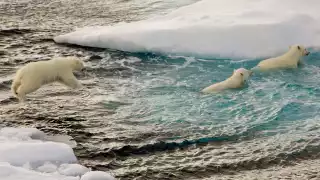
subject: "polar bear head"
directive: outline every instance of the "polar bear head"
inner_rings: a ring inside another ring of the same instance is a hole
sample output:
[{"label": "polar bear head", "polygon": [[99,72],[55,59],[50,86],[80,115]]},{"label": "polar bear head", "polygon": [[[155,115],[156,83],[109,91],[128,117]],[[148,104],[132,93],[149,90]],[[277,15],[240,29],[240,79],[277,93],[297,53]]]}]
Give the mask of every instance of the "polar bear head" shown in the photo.
[{"label": "polar bear head", "polygon": [[233,76],[240,77],[241,77],[243,81],[247,81],[249,78],[253,73],[253,71],[245,69],[246,68],[241,68],[234,70],[233,75]]},{"label": "polar bear head", "polygon": [[291,45],[293,46],[289,46],[289,49],[293,51],[298,51],[301,56],[307,56],[311,53],[308,51],[307,50],[304,46],[300,45]]},{"label": "polar bear head", "polygon": [[75,71],[81,71],[84,67],[84,62],[80,59],[76,57],[68,57],[69,60],[72,61],[72,69]]}]

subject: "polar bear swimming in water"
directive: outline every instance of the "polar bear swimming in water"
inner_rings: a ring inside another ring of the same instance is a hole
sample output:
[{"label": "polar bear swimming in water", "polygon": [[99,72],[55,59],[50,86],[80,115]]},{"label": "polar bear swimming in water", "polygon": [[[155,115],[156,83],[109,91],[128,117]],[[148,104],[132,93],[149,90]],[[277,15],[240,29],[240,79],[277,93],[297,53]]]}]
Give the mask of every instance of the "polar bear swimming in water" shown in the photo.
[{"label": "polar bear swimming in water", "polygon": [[301,58],[304,56],[308,56],[310,53],[303,46],[299,45],[292,45],[294,46],[290,46],[288,51],[284,54],[280,56],[263,60],[255,67],[250,70],[255,71],[257,70],[260,71],[265,71],[278,69],[285,68],[297,68],[299,63],[301,63]]},{"label": "polar bear swimming in water", "polygon": [[81,71],[84,67],[83,61],[76,57],[60,57],[47,61],[43,61],[33,62],[29,63],[18,70],[14,78],[11,88],[12,93],[18,98],[20,102],[25,101],[26,95],[35,91],[43,85],[55,82],[59,82],[69,87],[74,88],[78,88],[83,87],[73,74],[73,71]]},{"label": "polar bear swimming in water", "polygon": [[236,70],[235,69],[231,77],[221,82],[217,83],[216,83],[203,89],[201,92],[205,93],[209,93],[222,91],[226,89],[234,89],[243,87],[245,83],[249,78],[252,74],[252,71],[244,68],[240,68]]}]

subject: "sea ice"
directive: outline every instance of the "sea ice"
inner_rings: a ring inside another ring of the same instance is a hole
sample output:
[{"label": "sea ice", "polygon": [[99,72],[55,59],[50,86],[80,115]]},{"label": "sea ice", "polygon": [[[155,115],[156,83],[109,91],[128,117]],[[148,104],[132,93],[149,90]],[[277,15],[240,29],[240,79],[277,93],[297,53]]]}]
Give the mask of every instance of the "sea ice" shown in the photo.
[{"label": "sea ice", "polygon": [[75,164],[77,160],[71,147],[64,143],[47,141],[45,140],[47,135],[41,131],[34,128],[2,128],[0,131],[0,180],[80,180],[81,176],[87,173],[89,175],[83,176],[86,180],[94,180],[98,177],[106,178],[104,177],[112,178],[112,176],[107,173],[97,172],[97,174],[102,176],[90,176],[90,173],[92,174],[96,174],[95,172],[79,164]]},{"label": "sea ice", "polygon": [[81,180],[114,180],[116,179],[109,174],[101,171],[90,171],[92,172],[88,172],[81,177]]},{"label": "sea ice", "polygon": [[320,1],[316,0],[280,0],[203,0],[198,2],[178,9],[164,16],[128,23],[119,23],[113,26],[85,27],[70,33],[58,36],[54,38],[55,42],[60,43],[67,43],[93,47],[109,48],[132,52],[152,52],[209,57],[225,56],[223,57],[258,57],[274,55],[280,52],[286,51],[290,45],[297,44],[303,45],[307,47],[320,45],[320,14],[317,12],[320,7]]}]

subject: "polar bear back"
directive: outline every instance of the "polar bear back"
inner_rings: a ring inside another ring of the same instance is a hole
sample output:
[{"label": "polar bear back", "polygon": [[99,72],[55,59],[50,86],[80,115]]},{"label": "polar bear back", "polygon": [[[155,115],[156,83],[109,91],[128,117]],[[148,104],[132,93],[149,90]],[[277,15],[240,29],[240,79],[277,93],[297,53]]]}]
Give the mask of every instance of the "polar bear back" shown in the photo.
[{"label": "polar bear back", "polygon": [[226,89],[231,89],[240,88],[244,85],[244,81],[243,77],[239,74],[233,74],[232,76],[225,80],[221,82],[213,84],[206,88],[201,91],[205,93],[213,92],[217,92],[222,91]]},{"label": "polar bear back", "polygon": [[304,46],[298,45],[294,45],[289,47],[289,51],[282,55],[277,57],[266,59],[262,61],[257,65],[258,69],[265,71],[265,70],[281,68],[297,68],[298,64],[303,56],[307,56],[309,53],[305,48]]},{"label": "polar bear back", "polygon": [[241,75],[237,74],[232,76],[231,77],[224,81],[227,87],[230,88],[238,88],[242,87],[244,83],[244,79]]},{"label": "polar bear back", "polygon": [[16,77],[20,79],[24,82],[28,84],[31,80],[33,83],[38,82],[42,84],[49,83],[55,81],[57,77],[58,77],[64,73],[68,73],[72,72],[74,66],[74,62],[72,60],[59,58],[60,59],[53,59],[48,61],[44,61],[32,62],[26,65],[19,70],[18,71]]},{"label": "polar bear back", "polygon": [[294,67],[296,66],[298,61],[299,61],[299,58],[295,57],[283,56],[281,56],[279,57],[267,59],[263,61],[261,61],[258,65],[259,67],[263,69],[264,68],[272,69],[273,68],[281,68],[290,67]]}]

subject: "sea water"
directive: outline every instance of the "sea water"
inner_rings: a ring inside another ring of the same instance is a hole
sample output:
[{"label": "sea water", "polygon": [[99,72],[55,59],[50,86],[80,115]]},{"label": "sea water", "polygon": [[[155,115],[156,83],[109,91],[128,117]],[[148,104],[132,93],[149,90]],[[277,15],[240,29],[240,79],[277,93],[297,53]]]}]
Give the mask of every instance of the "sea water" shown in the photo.
[{"label": "sea water", "polygon": [[[148,64],[164,65],[168,68],[142,69],[143,73],[139,76],[132,78],[137,88],[134,92],[132,104],[119,109],[115,117],[145,125],[148,124],[161,129],[179,131],[179,136],[170,137],[176,141],[189,139],[193,141],[198,139],[217,140],[235,140],[280,135],[283,141],[289,139],[317,136],[318,132],[319,102],[319,55],[318,50],[320,39],[319,27],[320,17],[317,12],[320,3],[314,0],[307,3],[301,0],[285,0],[280,2],[275,0],[263,0],[257,1],[247,0],[233,1],[203,0],[178,9],[166,15],[136,22],[128,23],[120,23],[114,26],[98,27],[87,27],[68,34],[57,36],[54,40],[59,43],[70,43],[84,46],[108,48],[132,52],[132,56]],[[234,69],[244,67],[249,69],[255,66],[263,58],[281,54],[288,50],[291,44],[300,44],[305,46],[311,51],[311,55],[304,58],[305,65],[293,70],[282,70],[270,73],[255,73],[248,82],[246,87],[238,90],[231,90],[216,94],[204,95],[198,93],[202,88],[225,79],[231,75]]]}]

